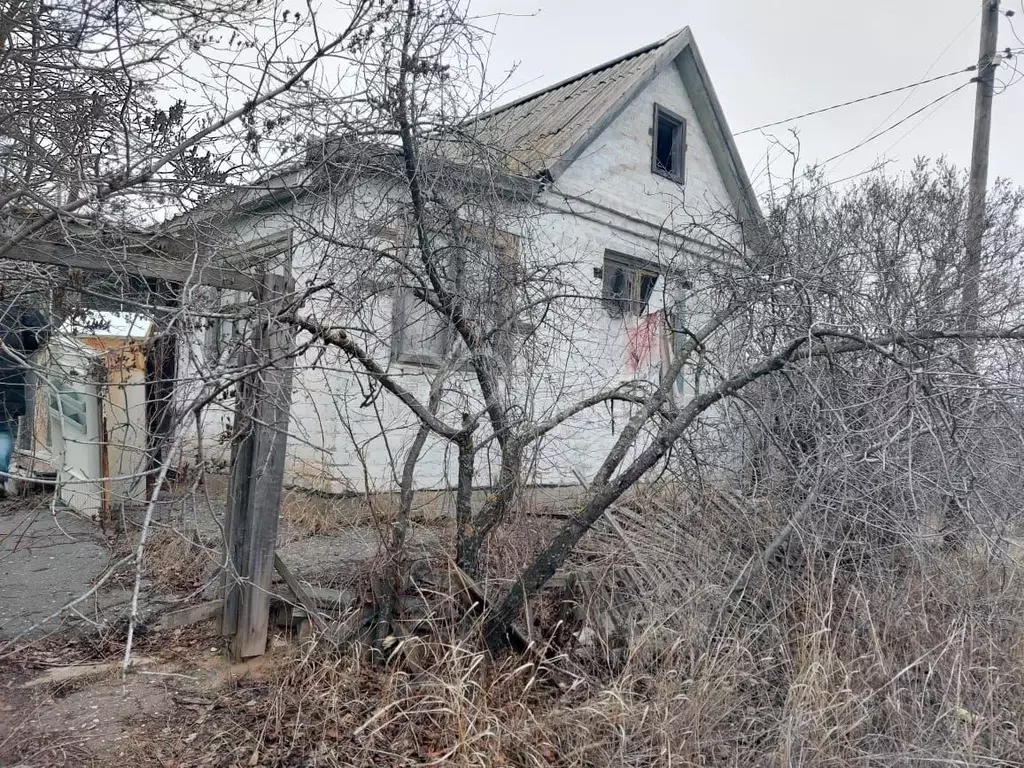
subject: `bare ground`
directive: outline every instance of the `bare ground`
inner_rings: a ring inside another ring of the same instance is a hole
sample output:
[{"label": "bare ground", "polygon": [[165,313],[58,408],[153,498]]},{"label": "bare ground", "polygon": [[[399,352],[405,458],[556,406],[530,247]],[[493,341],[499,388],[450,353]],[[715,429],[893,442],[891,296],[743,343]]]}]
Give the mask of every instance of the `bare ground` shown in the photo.
[{"label": "bare ground", "polygon": [[[181,493],[155,510],[142,597],[143,625],[134,652],[142,663],[125,677],[119,670],[134,573],[129,565],[114,573],[94,594],[57,618],[50,618],[59,608],[90,590],[115,562],[131,550],[144,515],[143,509],[126,509],[120,519],[121,533],[107,536],[97,524],[65,511],[52,512],[48,496],[10,499],[0,509],[0,766],[216,765],[224,745],[188,743],[188,727],[215,714],[217,697],[274,665],[273,659],[290,641],[282,633],[272,637],[270,654],[245,665],[231,665],[213,622],[171,632],[149,631],[160,613],[213,596],[223,508],[223,487]],[[283,519],[279,539],[280,554],[300,578],[315,585],[342,584],[381,551],[379,529],[370,518],[333,514],[330,499],[295,510],[293,497]],[[440,531],[420,527],[413,538],[425,550],[434,548]],[[191,754],[188,763],[175,762],[170,755]]]},{"label": "bare ground", "polygon": [[[222,750],[216,739],[194,745],[188,739],[190,726],[206,720],[214,710],[219,696],[273,667],[275,656],[287,642],[275,636],[268,656],[245,664],[230,664],[223,651],[223,644],[211,624],[147,638],[141,645],[139,663],[127,676],[120,673],[120,649],[117,644],[88,648],[55,636],[0,662],[0,766],[36,767],[51,766],[151,766],[215,764]],[[171,756],[192,753],[189,763],[176,762]]]},{"label": "bare ground", "polygon": [[[46,497],[0,501],[0,582],[3,598],[0,602],[0,638],[18,635],[44,620],[62,606],[87,591],[93,582],[107,567],[110,557],[110,546],[96,525],[75,515],[65,512],[52,513]],[[120,596],[114,592],[107,592],[95,601],[85,601],[79,607],[80,616],[94,619],[101,608],[113,604]],[[63,621],[59,619],[45,623],[38,629],[42,632],[55,630]]]}]

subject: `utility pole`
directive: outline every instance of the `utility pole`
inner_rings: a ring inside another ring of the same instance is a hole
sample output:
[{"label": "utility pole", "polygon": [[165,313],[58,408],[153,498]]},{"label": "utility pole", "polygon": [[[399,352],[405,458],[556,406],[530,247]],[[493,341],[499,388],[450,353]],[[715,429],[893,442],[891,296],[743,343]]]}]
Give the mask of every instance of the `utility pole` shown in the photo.
[{"label": "utility pole", "polygon": [[[980,312],[979,301],[983,238],[985,227],[985,210],[995,69],[998,64],[996,57],[1000,0],[983,0],[980,50],[976,80],[977,88],[965,242],[965,260],[959,322],[959,329],[968,334],[978,329]],[[953,488],[951,493],[944,494],[943,546],[949,550],[961,549],[967,537],[967,514],[965,508],[972,478],[967,466],[959,459],[956,475],[967,478],[963,488]],[[965,337],[960,341],[960,362],[967,373],[977,372],[976,348],[978,340]],[[973,396],[969,387],[962,405],[967,413],[973,412]]]},{"label": "utility pole", "polygon": [[[983,238],[985,227],[985,213],[995,72],[998,65],[996,54],[1000,8],[1000,0],[983,0],[980,51],[976,81],[977,85],[972,155],[969,182],[969,196],[966,235],[966,253],[960,314],[960,329],[968,333],[976,331],[979,325],[979,296]],[[968,371],[976,371],[976,340],[966,339],[961,344],[961,362]]]}]

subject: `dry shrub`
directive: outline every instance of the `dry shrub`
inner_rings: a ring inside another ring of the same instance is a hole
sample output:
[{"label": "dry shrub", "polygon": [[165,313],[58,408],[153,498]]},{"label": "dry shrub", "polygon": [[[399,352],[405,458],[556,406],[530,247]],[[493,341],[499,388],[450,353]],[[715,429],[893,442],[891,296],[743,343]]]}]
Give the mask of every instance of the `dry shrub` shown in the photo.
[{"label": "dry shrub", "polygon": [[[1019,731],[1024,708],[1024,587],[1012,563],[993,565],[972,554],[951,555],[925,545],[862,556],[863,542],[852,548],[858,558],[847,557],[842,548],[806,535],[772,566],[742,603],[723,598],[736,572],[725,519],[681,513],[705,548],[704,571],[696,570],[685,557],[677,566],[678,581],[638,601],[626,633],[576,632],[584,641],[569,654],[584,685],[536,719],[567,765],[785,765],[1024,764],[1024,739]],[[658,607],[670,591],[675,611],[666,613]],[[754,540],[770,539],[773,529],[766,527]],[[730,550],[713,557],[716,546]]]},{"label": "dry shrub", "polygon": [[534,552],[552,536],[557,526],[565,522],[560,518],[542,514],[523,513],[512,520],[500,524],[482,549],[481,556],[486,571],[490,577],[496,581],[513,579],[530,561]]},{"label": "dry shrub", "polygon": [[356,641],[339,646],[327,636],[316,636],[270,667],[270,679],[243,681],[236,690],[222,693],[217,700],[217,714],[179,723],[181,752],[176,756],[186,764],[243,765],[396,766],[419,765],[476,766],[549,766],[557,752],[541,739],[532,712],[543,711],[556,686],[534,665],[512,657],[496,662],[483,650],[478,634],[446,619],[434,618],[432,631],[421,631],[382,652]]},{"label": "dry shrub", "polygon": [[342,518],[335,503],[330,499],[293,491],[286,494],[281,503],[281,519],[285,525],[299,533],[306,535],[322,535],[335,532],[342,526]]},{"label": "dry shrub", "polygon": [[338,496],[292,489],[283,496],[281,507],[281,520],[294,533],[307,536],[328,535],[336,534],[353,525],[369,525],[386,524],[393,519],[397,508],[397,500],[386,494],[368,497],[354,496]]},{"label": "dry shrub", "polygon": [[[727,595],[746,557],[773,538],[786,509],[766,505],[761,516],[710,514],[702,500],[637,499],[649,522],[662,506],[677,505],[670,584],[662,567],[657,579],[642,580],[639,570],[652,567],[637,539],[602,556],[598,543],[608,532],[597,531],[590,543],[590,570],[575,564],[590,580],[582,595],[588,602],[565,627],[565,616],[531,609],[533,637],[560,641],[554,657],[537,667],[536,655],[493,660],[482,650],[477,627],[452,619],[451,597],[431,596],[432,617],[384,661],[359,644],[336,646],[321,637],[296,651],[291,663],[277,665],[274,679],[250,684],[218,701],[220,717],[184,726],[195,748],[216,743],[221,764],[532,766],[804,765],[1024,765],[1024,586],[1014,564],[989,562],[972,552],[950,555],[927,543],[864,554],[863,540],[847,548],[804,530],[737,601]],[[606,609],[598,596],[633,589],[611,632],[594,626]],[[515,554],[529,534],[521,534],[498,553]],[[648,551],[670,556],[665,538]],[[620,526],[629,533],[628,514],[621,509]]]}]

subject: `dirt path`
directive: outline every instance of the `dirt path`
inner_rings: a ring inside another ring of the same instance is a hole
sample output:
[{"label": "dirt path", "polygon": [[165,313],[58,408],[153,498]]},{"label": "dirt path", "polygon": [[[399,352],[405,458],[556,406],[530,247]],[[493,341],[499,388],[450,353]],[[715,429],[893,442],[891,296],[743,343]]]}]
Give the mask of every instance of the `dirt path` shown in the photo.
[{"label": "dirt path", "polygon": [[[270,655],[250,663],[232,664],[225,656],[214,626],[204,625],[145,639],[140,646],[136,665],[127,676],[121,674],[115,643],[102,647],[81,643],[66,643],[54,636],[0,663],[0,766],[15,768],[104,768],[108,766],[148,766],[237,765],[218,756],[228,750],[220,743],[193,742],[196,725],[220,714],[215,708],[219,698],[233,694],[242,683],[272,674],[291,647],[276,638]],[[231,716],[218,731],[232,729]],[[230,734],[237,740],[238,728]]]},{"label": "dirt path", "polygon": [[[93,523],[67,512],[51,513],[46,496],[26,499],[5,500],[0,507],[0,639],[9,639],[29,629],[67,603],[85,593],[109,564],[110,550],[98,527]],[[122,597],[117,591],[105,590],[94,600],[87,600],[78,606],[81,617],[95,620],[98,611],[116,604]],[[39,628],[36,635],[57,629],[62,620],[56,619]]]}]

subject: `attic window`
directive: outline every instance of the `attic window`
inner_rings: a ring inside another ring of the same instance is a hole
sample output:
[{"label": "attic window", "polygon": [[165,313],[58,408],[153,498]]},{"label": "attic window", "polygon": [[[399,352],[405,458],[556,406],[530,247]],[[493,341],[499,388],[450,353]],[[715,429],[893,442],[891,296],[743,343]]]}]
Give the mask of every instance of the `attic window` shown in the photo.
[{"label": "attic window", "polygon": [[659,105],[655,105],[654,114],[652,172],[666,177],[680,183],[684,181],[685,158],[686,124],[684,119],[670,112]]}]

